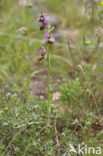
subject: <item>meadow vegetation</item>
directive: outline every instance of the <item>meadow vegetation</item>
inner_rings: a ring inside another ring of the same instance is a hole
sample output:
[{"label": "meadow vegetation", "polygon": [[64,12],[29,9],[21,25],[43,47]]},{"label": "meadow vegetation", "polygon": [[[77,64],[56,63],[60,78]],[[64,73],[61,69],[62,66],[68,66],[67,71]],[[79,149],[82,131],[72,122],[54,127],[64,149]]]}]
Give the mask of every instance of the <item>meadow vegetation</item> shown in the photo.
[{"label": "meadow vegetation", "polygon": [[[103,149],[103,19],[103,2],[99,0],[82,1],[78,0],[48,0],[32,1],[22,5],[19,0],[0,0],[0,156],[69,156],[69,145],[72,144],[77,149],[78,144],[83,144],[92,147],[100,147]],[[39,13],[47,13],[50,18],[50,24],[54,27],[53,31],[55,38],[55,43],[49,47],[51,57],[50,86],[50,104],[51,110],[49,118],[49,125],[48,122],[48,117],[47,108],[48,104],[47,63],[47,59],[39,62],[40,54],[40,49],[43,45],[42,41],[44,33],[40,32],[40,25],[37,20]],[[76,156],[78,153],[71,153],[71,155]],[[91,151],[90,156],[94,155]],[[103,155],[103,151],[100,155],[101,156]],[[86,155],[81,153],[80,155]]]}]

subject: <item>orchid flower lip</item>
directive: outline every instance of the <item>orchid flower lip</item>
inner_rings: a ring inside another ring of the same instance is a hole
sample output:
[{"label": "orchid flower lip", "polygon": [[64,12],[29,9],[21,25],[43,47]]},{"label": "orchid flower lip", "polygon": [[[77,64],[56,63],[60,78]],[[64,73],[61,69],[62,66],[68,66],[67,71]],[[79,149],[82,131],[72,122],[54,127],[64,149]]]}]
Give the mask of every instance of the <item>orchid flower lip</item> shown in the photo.
[{"label": "orchid flower lip", "polygon": [[40,26],[40,30],[44,30],[45,29],[45,25],[43,24]]},{"label": "orchid flower lip", "polygon": [[47,33],[49,32],[45,32],[45,35],[43,41],[42,39],[42,43],[49,42],[47,43],[53,44],[55,41],[54,35],[52,34]]},{"label": "orchid flower lip", "polygon": [[50,17],[46,15],[48,14],[43,13],[45,14],[39,14],[38,17],[38,21],[40,22],[44,22],[44,23],[48,22],[49,18]]},{"label": "orchid flower lip", "polygon": [[47,54],[46,47],[44,46],[42,46],[40,51],[41,53],[41,58],[40,56],[39,61],[41,61],[47,58]]}]

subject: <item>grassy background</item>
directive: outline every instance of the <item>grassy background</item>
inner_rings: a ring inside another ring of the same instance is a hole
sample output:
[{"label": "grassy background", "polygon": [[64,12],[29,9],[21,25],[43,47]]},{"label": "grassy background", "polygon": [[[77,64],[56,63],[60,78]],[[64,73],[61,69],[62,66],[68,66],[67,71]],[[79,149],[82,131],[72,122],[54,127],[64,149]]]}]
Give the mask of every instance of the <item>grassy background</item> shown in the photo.
[{"label": "grassy background", "polygon": [[[13,0],[1,0],[0,3],[0,156],[15,156],[13,155],[21,156],[55,156],[53,155],[63,156],[64,154],[68,155],[69,146],[70,142],[76,149],[78,144],[83,143],[91,147],[103,147],[103,103],[103,62],[102,64],[103,56],[103,36],[102,38],[103,30],[103,19],[102,21],[103,7],[100,5],[100,1],[89,3],[72,0],[73,1],[65,0],[46,0],[38,2],[30,3],[26,6],[19,5],[19,1]],[[38,62],[39,53],[39,49],[42,45],[41,42],[43,35],[39,29],[39,25],[37,21],[37,15],[42,12],[46,12],[51,17],[52,15],[55,22],[51,21],[52,25],[56,22],[55,34],[59,35],[59,39],[57,38],[55,45],[50,48],[51,52],[51,78],[53,82],[51,84],[51,98],[54,93],[57,92],[61,93],[61,97],[56,101],[52,101],[52,109],[50,123],[49,127],[47,124],[47,112],[46,108],[47,104],[47,95],[43,100],[39,100],[36,96],[32,97],[30,87],[29,88],[31,82],[38,72],[42,78],[41,71],[47,70],[47,61],[41,62],[43,63]],[[91,151],[91,156],[94,154]],[[67,39],[69,42],[69,46],[67,41]],[[74,152],[72,156],[75,156]],[[71,56],[72,52],[73,59]]]}]

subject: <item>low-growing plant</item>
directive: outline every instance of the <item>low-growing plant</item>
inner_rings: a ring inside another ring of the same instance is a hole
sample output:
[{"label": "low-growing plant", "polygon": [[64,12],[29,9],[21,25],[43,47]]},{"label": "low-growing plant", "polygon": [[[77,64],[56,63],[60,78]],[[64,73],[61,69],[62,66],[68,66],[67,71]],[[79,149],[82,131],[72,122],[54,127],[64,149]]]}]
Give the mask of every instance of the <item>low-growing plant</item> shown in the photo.
[{"label": "low-growing plant", "polygon": [[60,89],[61,96],[60,99],[65,102],[68,103],[72,103],[77,97],[81,95],[81,92],[80,81],[77,77],[75,80],[69,80],[68,82],[64,83]]}]

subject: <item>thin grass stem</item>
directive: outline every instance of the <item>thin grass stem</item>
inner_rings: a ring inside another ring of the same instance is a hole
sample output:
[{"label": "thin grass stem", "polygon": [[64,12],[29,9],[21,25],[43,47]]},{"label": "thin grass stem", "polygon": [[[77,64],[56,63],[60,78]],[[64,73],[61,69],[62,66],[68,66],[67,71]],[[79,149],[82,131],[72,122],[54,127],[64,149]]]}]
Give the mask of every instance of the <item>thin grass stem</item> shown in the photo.
[{"label": "thin grass stem", "polygon": [[98,106],[97,102],[95,98],[95,96],[89,82],[84,70],[82,66],[83,65],[79,65],[79,69],[80,68],[85,79],[87,83],[88,87],[91,91],[92,96],[93,100],[98,112],[100,118],[101,120],[101,117]]},{"label": "thin grass stem", "polygon": [[48,107],[47,105],[48,117],[50,114],[50,55],[49,48],[47,48],[47,52],[48,66]]}]

